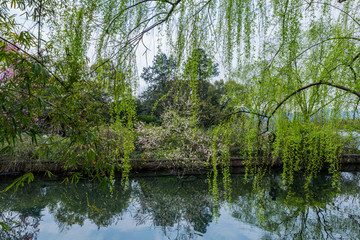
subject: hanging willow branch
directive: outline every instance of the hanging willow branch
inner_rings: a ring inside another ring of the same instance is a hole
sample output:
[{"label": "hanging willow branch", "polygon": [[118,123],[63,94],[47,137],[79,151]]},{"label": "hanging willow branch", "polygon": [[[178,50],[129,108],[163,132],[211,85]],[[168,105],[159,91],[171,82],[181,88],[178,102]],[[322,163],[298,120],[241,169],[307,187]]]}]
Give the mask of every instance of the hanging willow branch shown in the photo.
[{"label": "hanging willow branch", "polygon": [[[130,10],[130,9],[142,4],[150,2],[161,2],[158,0],[145,0],[138,2],[125,8],[121,11],[113,18],[112,19],[109,24],[105,31],[108,32],[112,25],[114,24],[115,20],[119,18],[125,11]],[[174,3],[166,0],[162,1],[160,1],[171,5],[172,7],[169,13],[173,11],[176,6],[181,0],[178,0],[178,1]]]},{"label": "hanging willow branch", "polygon": [[269,116],[265,114],[259,113],[252,111],[243,110],[239,110],[239,111],[232,112],[228,114],[226,114],[223,118],[225,119],[233,115],[238,114],[245,113],[258,116],[259,117],[265,118],[269,118]]},{"label": "hanging willow branch", "polygon": [[[130,52],[132,52],[135,48],[142,40],[144,35],[159,26],[168,21],[174,11],[176,7],[183,0],[177,0],[176,2],[164,1],[172,6],[168,12],[162,12],[158,13],[151,17],[144,20],[137,24],[134,28],[130,29],[127,35],[128,40],[117,45],[122,46],[118,49],[123,49],[130,46]],[[113,25],[115,20],[121,16],[124,12],[141,4],[149,2],[160,2],[157,0],[144,0],[125,8],[112,19],[104,32],[109,33],[109,28]],[[91,71],[88,75],[91,76],[95,72],[102,66],[106,64],[118,54],[120,50],[106,60],[102,62]],[[166,15],[164,18],[159,21],[154,23],[150,27],[148,25],[152,20],[161,15]],[[131,33],[135,32],[136,30],[140,28],[144,23],[145,25],[144,29],[139,33],[133,37],[130,38]]]},{"label": "hanging willow branch", "polygon": [[327,85],[335,88],[340,89],[347,92],[356,95],[360,100],[360,92],[356,91],[344,86],[332,83],[333,82],[315,82],[317,83],[312,83],[307,85],[303,87],[298,89],[287,96],[280,102],[269,116],[267,119],[267,123],[265,132],[269,131],[269,126],[270,120],[275,114],[280,107],[289,99],[293,96],[305,90],[314,86],[325,85]]},{"label": "hanging willow branch", "polygon": [[[270,115],[265,117],[267,120],[266,130],[263,132],[267,132],[269,130],[269,126],[270,120],[279,108],[289,99],[296,94],[306,89],[314,86],[325,85],[331,86],[345,91],[354,94],[360,99],[360,92],[351,89],[341,85],[335,84],[331,82],[325,81],[320,81],[318,82],[309,84],[303,87],[298,89],[290,94],[281,101],[276,107]],[[354,81],[355,83],[357,79],[357,75],[352,65],[359,57],[360,53],[357,53],[352,59],[349,64],[339,64],[330,70],[327,70],[327,75],[329,75],[339,67],[343,65],[349,68],[354,76]],[[346,37],[346,39],[351,39],[360,40],[360,39],[354,38],[350,38]],[[309,49],[309,48],[304,51],[297,56],[299,56]],[[310,47],[311,49],[314,45]]]}]

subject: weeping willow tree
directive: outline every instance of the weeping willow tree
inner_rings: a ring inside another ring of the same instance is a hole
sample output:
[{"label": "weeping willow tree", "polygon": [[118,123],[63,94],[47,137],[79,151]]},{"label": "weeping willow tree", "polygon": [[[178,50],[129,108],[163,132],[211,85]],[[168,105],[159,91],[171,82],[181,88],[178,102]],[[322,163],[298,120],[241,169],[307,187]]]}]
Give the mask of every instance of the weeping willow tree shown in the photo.
[{"label": "weeping willow tree", "polygon": [[[359,56],[360,4],[356,1],[321,0],[317,1],[289,0],[256,0],[252,1],[214,0],[203,1],[177,0],[110,1],[94,0],[63,1],[43,0],[16,0],[2,2],[0,10],[1,56],[0,102],[0,141],[3,151],[11,152],[13,147],[21,142],[24,133],[30,135],[34,143],[39,145],[39,154],[45,158],[51,155],[51,146],[67,141],[68,146],[58,158],[64,159],[68,168],[81,169],[87,174],[111,182],[116,170],[122,170],[125,184],[130,169],[129,160],[134,147],[135,92],[138,84],[137,59],[140,48],[150,51],[147,39],[153,38],[177,59],[178,79],[186,81],[191,89],[189,98],[192,123],[196,126],[199,109],[199,77],[202,70],[195,49],[205,49],[207,53],[218,58],[225,78],[245,85],[246,96],[230,95],[233,107],[231,117],[223,121],[214,132],[212,150],[213,175],[216,180],[218,164],[224,167],[224,183],[229,184],[229,146],[233,140],[239,142],[243,149],[239,153],[248,159],[248,173],[257,173],[260,177],[266,170],[264,163],[253,166],[252,162],[282,161],[284,182],[291,185],[294,173],[303,169],[309,182],[327,161],[336,179],[339,171],[339,158],[343,146],[339,135],[346,113],[353,113],[354,119],[360,99],[360,88],[358,77],[360,64]],[[59,139],[52,137],[46,141],[41,141],[42,129],[37,122],[42,118],[46,120],[49,125],[69,138]],[[270,130],[277,136],[270,145],[267,135]],[[216,142],[220,139],[224,144],[221,150]],[[240,134],[236,139],[230,139],[235,132]],[[216,181],[213,180],[214,190],[216,196]]]}]

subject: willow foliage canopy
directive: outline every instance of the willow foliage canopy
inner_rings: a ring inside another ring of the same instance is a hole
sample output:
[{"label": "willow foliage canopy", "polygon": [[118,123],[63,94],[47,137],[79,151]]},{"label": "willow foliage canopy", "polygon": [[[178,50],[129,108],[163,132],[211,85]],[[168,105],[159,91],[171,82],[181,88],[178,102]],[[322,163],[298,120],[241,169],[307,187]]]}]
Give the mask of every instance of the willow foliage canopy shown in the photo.
[{"label": "willow foliage canopy", "polygon": [[[177,59],[177,73],[190,81],[191,93],[191,117],[196,125],[199,97],[198,88],[198,64],[194,61],[192,67],[185,64],[195,49],[203,49],[220,63],[220,69],[226,81],[241,83],[245,88],[240,97],[233,91],[228,91],[233,113],[214,132],[213,141],[220,139],[228,145],[238,141],[242,150],[238,153],[253,159],[259,155],[270,154],[283,157],[285,181],[292,182],[292,173],[302,166],[311,175],[319,169],[323,161],[328,161],[333,172],[338,169],[337,158],[341,151],[341,145],[336,132],[340,130],[340,123],[350,112],[355,119],[360,97],[360,86],[358,76],[360,72],[360,2],[353,0],[342,1],[330,0],[243,0],[239,1],[227,0],[144,0],[140,1],[116,0],[80,0],[76,1],[32,0],[2,1],[0,9],[0,53],[2,72],[0,80],[0,141],[3,145],[3,150],[10,151],[25,131],[36,142],[42,130],[37,122],[41,116],[48,116],[47,124],[70,136],[69,148],[62,153],[69,167],[83,166],[88,174],[111,176],[118,167],[128,174],[130,153],[134,150],[135,91],[138,84],[137,55],[155,50],[149,48],[146,38],[158,39],[159,47],[167,51]],[[278,136],[272,146],[265,143],[263,133],[272,129]],[[49,143],[41,145],[39,151],[45,158],[49,154]],[[229,157],[229,147],[224,147],[222,160]],[[105,124],[111,124],[111,134],[100,127]],[[14,72],[13,76],[6,76],[2,73],[10,69]],[[241,137],[234,139],[230,138],[235,131]],[[217,161],[217,155],[214,150],[213,161]],[[213,150],[220,147],[213,143]],[[57,141],[49,141],[56,145]]]}]

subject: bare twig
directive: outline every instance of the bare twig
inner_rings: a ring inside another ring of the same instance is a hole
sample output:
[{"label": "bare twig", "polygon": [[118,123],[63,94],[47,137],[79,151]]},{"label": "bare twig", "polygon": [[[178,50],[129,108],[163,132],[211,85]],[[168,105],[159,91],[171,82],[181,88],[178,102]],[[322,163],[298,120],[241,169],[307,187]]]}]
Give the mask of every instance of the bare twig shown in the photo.
[{"label": "bare twig", "polygon": [[[168,1],[164,1],[167,3],[171,5],[172,6],[168,12],[167,11],[167,15],[165,12],[159,13],[152,17],[148,19],[143,21],[141,24],[145,24],[144,28],[140,33],[124,42],[119,44],[124,48],[130,45],[133,45],[130,50],[129,52],[130,52],[134,49],[134,45],[136,45],[141,42],[142,39],[145,34],[160,25],[167,21],[171,16],[175,10],[176,6],[183,0],[177,0],[177,1],[173,3]],[[117,18],[125,11],[140,4],[147,2],[154,1],[159,1],[157,0],[146,0],[139,2],[126,8],[113,19],[110,23],[106,31],[106,33],[115,20]],[[89,74],[90,75],[94,73],[97,69],[107,63],[115,56],[120,52],[118,51],[113,55],[93,69]],[[161,20],[152,24],[152,25],[147,27],[147,26],[151,20],[157,16],[162,14],[166,14],[166,16]],[[139,24],[133,28],[127,35],[129,36],[129,34],[133,32],[140,27],[140,24]]]},{"label": "bare twig", "polygon": [[[159,0],[144,0],[139,2],[138,2],[125,8],[116,15],[110,22],[108,26],[105,31],[105,32],[109,32],[108,31],[115,21],[118,18],[126,11],[130,9],[135,7],[144,3],[151,2],[159,2]],[[166,1],[161,1],[167,3],[171,5],[172,5],[172,10],[177,4],[178,3],[173,3],[169,1],[165,0]]]}]

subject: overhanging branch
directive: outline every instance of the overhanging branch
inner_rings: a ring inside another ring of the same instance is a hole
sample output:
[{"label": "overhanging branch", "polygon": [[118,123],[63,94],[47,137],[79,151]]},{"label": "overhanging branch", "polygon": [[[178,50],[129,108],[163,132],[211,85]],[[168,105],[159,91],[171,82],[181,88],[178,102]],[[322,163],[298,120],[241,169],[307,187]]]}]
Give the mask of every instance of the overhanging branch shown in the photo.
[{"label": "overhanging branch", "polygon": [[269,124],[270,120],[275,114],[280,107],[289,99],[296,94],[302,92],[302,91],[307,89],[313,87],[313,86],[326,85],[342,90],[355,95],[360,99],[360,92],[356,91],[344,86],[332,83],[333,82],[321,82],[323,81],[320,82],[312,83],[298,89],[287,96],[280,102],[269,116],[267,119],[267,124],[265,132],[269,130]]},{"label": "overhanging branch", "polygon": [[68,88],[64,82],[58,77],[48,68],[38,59],[20,47],[6,39],[0,36],[0,40],[1,40],[15,47],[19,50],[24,53],[39,64],[51,75],[55,78],[55,80],[61,84],[67,91],[68,89]]}]

